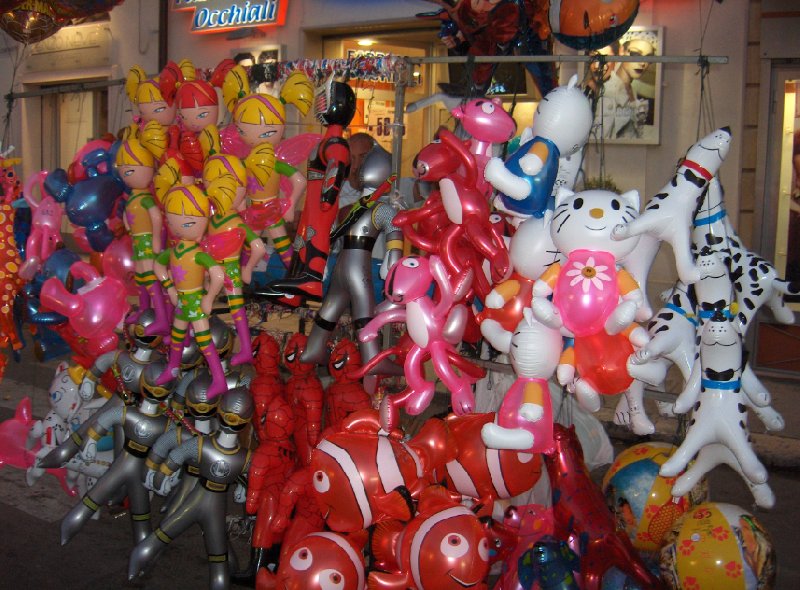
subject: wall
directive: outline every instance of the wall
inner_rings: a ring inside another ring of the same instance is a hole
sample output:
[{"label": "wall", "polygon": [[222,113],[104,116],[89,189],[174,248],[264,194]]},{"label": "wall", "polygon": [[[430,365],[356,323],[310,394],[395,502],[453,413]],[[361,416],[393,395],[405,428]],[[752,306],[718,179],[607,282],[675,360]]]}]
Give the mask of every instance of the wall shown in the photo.
[{"label": "wall", "polygon": [[[710,78],[711,99],[717,127],[731,126],[734,142],[720,173],[726,189],[726,201],[733,218],[739,209],[742,147],[746,141],[755,142],[755,135],[744,133],[742,124],[747,30],[748,26],[748,0],[727,0],[722,4],[709,0],[701,1],[702,19],[699,15],[697,0],[672,0],[668,1],[642,0],[636,25],[664,26],[664,55],[696,55],[700,42],[702,23],[711,4],[711,18],[703,43],[703,54],[725,56],[731,61],[726,65],[712,66]],[[661,127],[661,144],[652,146],[626,145],[606,145],[605,150],[606,171],[621,190],[638,189],[644,202],[657,192],[671,176],[677,161],[695,141],[700,101],[699,69],[696,65],[663,64]],[[664,246],[651,273],[650,298],[672,285],[676,276],[670,246]],[[599,171],[599,154],[590,147],[587,153],[587,176],[597,176]]]}]

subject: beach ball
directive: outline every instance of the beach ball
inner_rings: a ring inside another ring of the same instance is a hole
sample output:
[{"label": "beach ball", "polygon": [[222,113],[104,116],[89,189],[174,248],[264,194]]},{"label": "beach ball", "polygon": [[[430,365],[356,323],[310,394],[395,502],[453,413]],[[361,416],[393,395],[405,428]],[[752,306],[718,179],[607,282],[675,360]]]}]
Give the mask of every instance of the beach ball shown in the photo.
[{"label": "beach ball", "polygon": [[708,490],[704,479],[700,481],[690,493],[681,498],[674,498],[670,493],[677,477],[666,478],[658,474],[660,469],[676,448],[668,443],[648,442],[632,446],[619,454],[605,476],[602,487],[609,507],[616,515],[620,528],[625,530],[635,548],[641,552],[650,553],[656,552],[663,546],[665,535],[670,531],[675,520],[695,505],[707,500]]},{"label": "beach ball", "polygon": [[698,505],[689,510],[677,521],[667,537],[667,544],[661,549],[660,560],[661,575],[667,587],[673,590],[766,590],[774,588],[776,568],[776,556],[769,534],[755,517],[745,509],[729,504],[709,502]]}]

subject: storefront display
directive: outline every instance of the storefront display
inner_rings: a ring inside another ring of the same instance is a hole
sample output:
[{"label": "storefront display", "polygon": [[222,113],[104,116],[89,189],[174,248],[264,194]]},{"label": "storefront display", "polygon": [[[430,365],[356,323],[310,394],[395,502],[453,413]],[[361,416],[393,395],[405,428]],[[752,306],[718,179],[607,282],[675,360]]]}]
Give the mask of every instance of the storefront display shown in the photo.
[{"label": "storefront display", "polygon": [[[78,115],[39,89],[39,114],[28,104],[19,116],[26,133],[26,170],[5,174],[1,215],[5,245],[0,343],[18,355],[30,326],[53,326],[69,348],[73,364],[60,366],[51,385],[51,415],[35,423],[26,404],[0,426],[0,454],[35,486],[53,473],[68,493],[83,495],[61,521],[61,544],[67,544],[93,516],[127,496],[134,541],[126,572],[130,581],[147,574],[173,541],[195,523],[202,527],[210,587],[402,589],[449,588],[657,588],[713,589],[723,574],[747,590],[775,587],[773,546],[762,526],[745,509],[705,502],[706,476],[724,462],[762,508],[777,503],[747,428],[751,411],[770,430],[785,424],[745,350],[746,336],[764,305],[778,324],[794,324],[791,255],[770,262],[746,246],[735,215],[740,187],[722,171],[740,165],[741,117],[726,125],[687,125],[674,89],[683,63],[701,64],[701,104],[705,106],[709,69],[728,58],[662,57],[665,39],[680,39],[682,15],[647,2],[435,1],[442,11],[393,23],[396,5],[371,25],[367,2],[175,0],[161,16],[170,22],[170,42],[156,61],[139,38],[140,65],[126,64],[124,87],[59,86]],[[603,424],[591,416],[617,395],[614,422],[640,436],[654,433],[660,424],[644,405],[649,388],[664,389],[673,364],[680,381],[668,407],[689,425],[672,447],[635,445],[612,466],[601,490],[591,476],[582,450],[608,441]],[[237,568],[227,526],[234,521],[246,532],[250,563]],[[112,12],[104,58],[132,59]],[[497,66],[504,59],[534,84],[502,92]],[[36,52],[26,85],[76,74],[50,67]],[[626,160],[624,183],[605,182],[606,160]],[[778,251],[793,239],[789,200],[783,206]],[[30,227],[15,247],[13,217],[29,208]],[[656,306],[648,299],[648,282],[670,286],[668,301]],[[46,15],[59,3],[42,1],[8,8]],[[654,258],[664,242],[675,271],[665,274]],[[46,129],[63,129],[68,140],[46,150]],[[794,87],[787,86],[787,121],[798,121]],[[167,497],[163,516],[150,512],[151,491]],[[552,49],[557,40],[601,56]],[[496,403],[484,400],[486,382],[498,387]],[[145,11],[121,2],[118,8],[145,20]],[[592,187],[586,172],[598,168],[603,186]],[[615,71],[603,47],[617,44]],[[99,13],[117,3],[95,3]]]}]

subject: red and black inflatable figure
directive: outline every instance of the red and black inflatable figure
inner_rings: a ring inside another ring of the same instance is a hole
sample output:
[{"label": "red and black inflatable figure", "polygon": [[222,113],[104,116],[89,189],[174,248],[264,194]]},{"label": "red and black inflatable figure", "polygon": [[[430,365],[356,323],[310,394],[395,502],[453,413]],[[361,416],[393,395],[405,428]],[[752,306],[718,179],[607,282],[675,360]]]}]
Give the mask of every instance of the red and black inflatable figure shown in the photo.
[{"label": "red and black inflatable figure", "polygon": [[251,556],[248,568],[231,576],[235,583],[253,585],[259,568],[276,564],[278,560],[282,535],[274,533],[271,526],[277,514],[280,495],[296,467],[296,456],[293,436],[295,421],[291,406],[281,395],[275,395],[268,404],[258,446],[253,455],[248,477],[246,507],[247,513],[257,515],[251,542]]},{"label": "red and black inflatable figure", "polygon": [[338,430],[343,420],[349,415],[356,411],[371,408],[371,398],[364,388],[360,380],[352,377],[349,372],[358,368],[362,365],[361,355],[355,343],[349,339],[343,337],[333,348],[328,364],[328,369],[333,381],[327,388],[325,398],[325,417],[326,429]]},{"label": "red and black inflatable figure", "polygon": [[295,419],[294,437],[298,459],[301,465],[306,465],[310,461],[311,451],[319,442],[321,430],[323,409],[323,387],[316,373],[316,365],[312,363],[302,363],[300,359],[306,345],[307,338],[305,334],[295,333],[289,339],[285,347],[283,355],[284,366],[291,374],[286,384],[287,401],[291,404]]},{"label": "red and black inflatable figure", "polygon": [[272,399],[277,396],[285,397],[286,389],[280,374],[281,350],[277,341],[272,335],[262,332],[253,339],[253,363],[256,374],[251,382],[250,389],[254,399],[257,420],[255,425],[259,436],[259,440],[263,440],[261,431],[264,427],[267,408]]},{"label": "red and black inflatable figure", "polygon": [[340,189],[349,172],[350,154],[348,142],[343,137],[343,133],[355,114],[356,98],[352,88],[344,81],[331,76],[325,84],[317,90],[315,98],[315,113],[318,120],[327,128],[314,157],[308,162],[306,200],[298,226],[294,243],[294,257],[287,277],[269,283],[266,288],[254,291],[255,295],[270,298],[291,306],[301,305],[307,300],[322,300],[322,279],[330,249],[330,233],[338,213],[338,200]]},{"label": "red and black inflatable figure", "polygon": [[[451,55],[486,56],[521,55],[547,55],[552,53],[548,20],[549,1],[541,0],[428,0],[442,7],[441,11],[417,14],[421,18],[436,18],[441,20],[442,26],[439,35]],[[553,64],[539,63],[525,64],[543,97],[556,86],[556,76]],[[497,63],[475,64],[471,72],[472,95],[482,95],[489,91]],[[442,86],[448,94],[464,95],[464,89]],[[505,88],[505,92],[524,92],[523,88]],[[451,74],[451,80],[458,79]]]}]

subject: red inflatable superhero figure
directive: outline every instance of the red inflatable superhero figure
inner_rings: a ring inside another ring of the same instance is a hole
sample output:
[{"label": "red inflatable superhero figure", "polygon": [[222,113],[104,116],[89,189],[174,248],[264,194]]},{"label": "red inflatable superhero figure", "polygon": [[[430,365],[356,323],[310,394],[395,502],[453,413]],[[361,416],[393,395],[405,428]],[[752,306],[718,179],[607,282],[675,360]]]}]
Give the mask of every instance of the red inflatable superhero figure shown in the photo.
[{"label": "red inflatable superhero figure", "polygon": [[285,397],[286,387],[280,375],[280,347],[275,338],[266,332],[262,332],[253,339],[253,363],[256,373],[250,385],[250,390],[255,402],[256,424],[259,440],[264,440],[263,433],[267,408],[272,400],[276,397]]},{"label": "red inflatable superhero figure", "polygon": [[339,341],[334,347],[328,363],[328,369],[333,381],[326,390],[325,403],[325,427],[337,432],[344,418],[358,410],[371,408],[371,399],[360,381],[350,376],[349,370],[356,369],[362,365],[361,357],[358,347],[350,340],[345,338]]},{"label": "red inflatable superhero figure", "polygon": [[271,531],[275,536],[283,535],[281,554],[281,562],[287,558],[286,552],[302,538],[311,533],[325,530],[325,521],[317,500],[312,478],[312,472],[310,467],[306,466],[292,473],[282,490],[279,498],[276,515],[271,524]]},{"label": "red inflatable superhero figure", "polygon": [[255,290],[253,294],[278,300],[292,306],[301,305],[304,300],[322,300],[322,277],[330,250],[330,231],[337,216],[339,191],[349,171],[350,157],[348,142],[342,137],[344,130],[351,121],[355,113],[356,101],[353,89],[345,82],[332,77],[316,92],[315,107],[316,118],[326,127],[326,131],[315,156],[308,164],[306,200],[298,227],[294,244],[295,253],[289,274],[286,278],[272,282],[263,290]]},{"label": "red inflatable superhero figure", "polygon": [[257,514],[251,542],[251,557],[249,567],[242,572],[233,574],[231,578],[235,583],[253,585],[259,568],[277,563],[280,535],[276,535],[270,527],[277,513],[279,499],[283,489],[295,469],[295,454],[292,436],[294,429],[294,418],[290,404],[281,395],[275,395],[267,405],[260,443],[253,455],[248,478],[246,509],[249,514]]},{"label": "red inflatable superhero figure", "polygon": [[311,451],[317,444],[320,438],[323,408],[323,387],[315,371],[317,366],[312,363],[302,363],[300,359],[307,341],[307,335],[295,333],[291,336],[286,345],[283,356],[284,365],[291,374],[286,384],[287,399],[291,405],[295,418],[294,438],[298,457],[301,464],[306,464],[310,461]]}]

